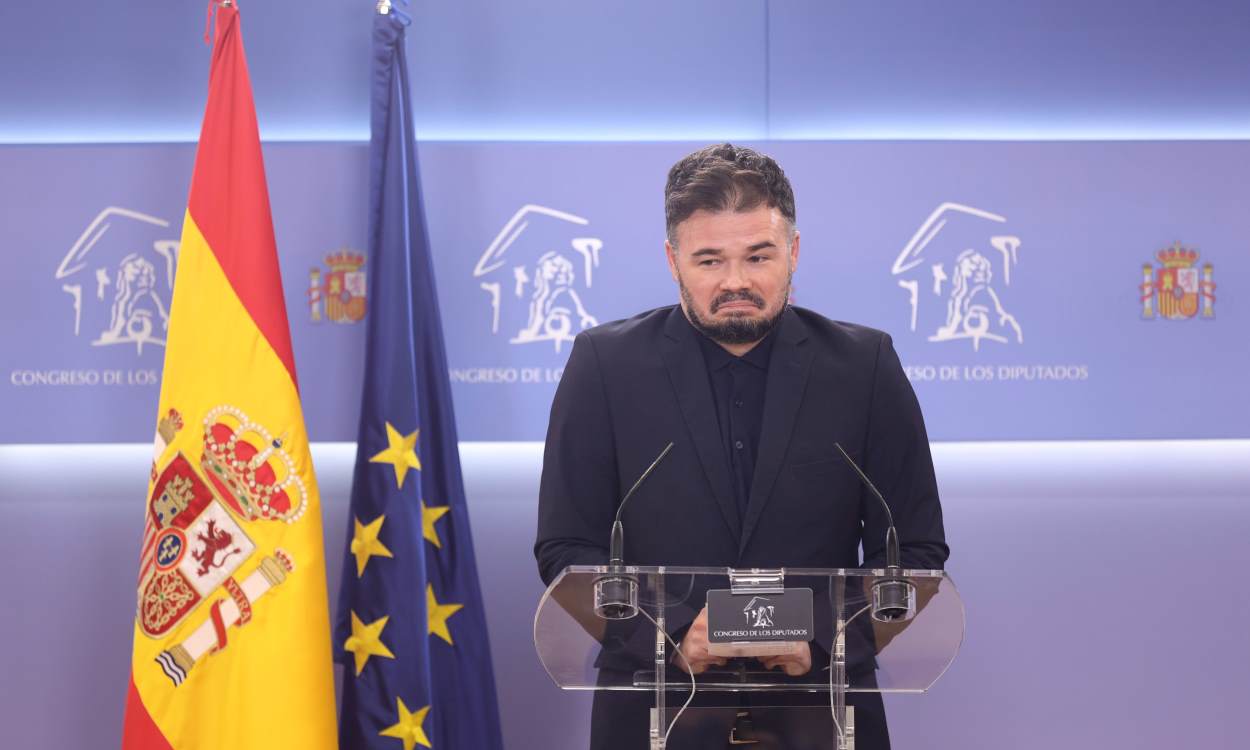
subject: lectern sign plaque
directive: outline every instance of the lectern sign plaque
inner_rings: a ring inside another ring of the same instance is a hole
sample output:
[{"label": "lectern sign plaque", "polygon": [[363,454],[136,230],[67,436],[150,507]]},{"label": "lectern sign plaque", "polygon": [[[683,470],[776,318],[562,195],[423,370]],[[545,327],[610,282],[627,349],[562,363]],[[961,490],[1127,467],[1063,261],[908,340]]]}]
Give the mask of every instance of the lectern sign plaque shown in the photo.
[{"label": "lectern sign plaque", "polygon": [[760,593],[735,593],[729,589],[709,590],[707,599],[709,638],[710,643],[800,642],[813,640],[813,597],[811,588],[786,588],[778,592]]}]

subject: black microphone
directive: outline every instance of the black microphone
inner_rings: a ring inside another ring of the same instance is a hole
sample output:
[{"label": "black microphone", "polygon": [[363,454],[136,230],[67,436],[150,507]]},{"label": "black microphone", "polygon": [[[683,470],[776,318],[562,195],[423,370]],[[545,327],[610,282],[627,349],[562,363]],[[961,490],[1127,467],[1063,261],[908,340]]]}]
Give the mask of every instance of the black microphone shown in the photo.
[{"label": "black microphone", "polygon": [[597,615],[605,619],[630,619],[638,613],[638,583],[636,577],[624,573],[623,556],[623,526],[620,519],[626,503],[673,448],[673,443],[669,442],[661,452],[627,492],[619,505],[611,531],[608,569],[608,574],[595,580],[594,587],[594,609]]},{"label": "black microphone", "polygon": [[891,510],[883,497],[867,476],[836,441],[834,445],[845,461],[855,472],[863,483],[880,502],[886,513],[889,524],[886,535],[886,574],[875,581],[872,585],[873,600],[871,614],[874,619],[882,622],[909,621],[915,614],[915,585],[901,575],[902,570],[898,537]]}]

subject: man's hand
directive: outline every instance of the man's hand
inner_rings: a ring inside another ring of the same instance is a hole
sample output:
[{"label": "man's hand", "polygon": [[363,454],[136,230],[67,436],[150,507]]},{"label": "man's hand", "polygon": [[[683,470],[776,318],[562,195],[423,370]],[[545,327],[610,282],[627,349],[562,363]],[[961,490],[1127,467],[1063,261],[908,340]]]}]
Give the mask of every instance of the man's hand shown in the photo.
[{"label": "man's hand", "polygon": [[795,653],[760,657],[759,660],[765,668],[770,670],[779,666],[788,676],[797,677],[807,674],[811,668],[811,651],[808,643],[803,642]]},{"label": "man's hand", "polygon": [[[712,655],[708,653],[708,635],[707,610],[705,606],[694,621],[679,645],[680,654],[675,654],[672,660],[682,670],[695,675],[701,674],[711,666],[723,666],[728,662],[725,658]],[[682,659],[683,653],[686,658]]]}]

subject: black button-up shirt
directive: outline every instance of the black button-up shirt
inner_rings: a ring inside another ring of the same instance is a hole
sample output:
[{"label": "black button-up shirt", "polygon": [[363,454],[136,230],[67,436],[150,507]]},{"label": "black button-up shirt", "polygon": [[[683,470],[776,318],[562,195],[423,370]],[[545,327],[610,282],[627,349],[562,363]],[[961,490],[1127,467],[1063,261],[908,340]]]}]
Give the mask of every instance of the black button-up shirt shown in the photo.
[{"label": "black button-up shirt", "polygon": [[773,334],[770,334],[742,357],[735,356],[701,333],[698,337],[708,373],[722,441],[733,477],[734,492],[740,518],[745,518],[761,435],[768,368],[772,350]]}]

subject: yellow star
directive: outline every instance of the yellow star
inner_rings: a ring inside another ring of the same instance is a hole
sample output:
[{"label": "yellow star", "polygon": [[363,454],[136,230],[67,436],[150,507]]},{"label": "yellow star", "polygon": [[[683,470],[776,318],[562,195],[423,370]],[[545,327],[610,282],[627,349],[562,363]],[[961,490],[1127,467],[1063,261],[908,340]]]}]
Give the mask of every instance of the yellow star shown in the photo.
[{"label": "yellow star", "polygon": [[390,463],[394,468],[398,488],[402,489],[403,481],[410,467],[421,471],[421,464],[415,452],[415,446],[419,432],[417,429],[409,435],[403,435],[388,422],[386,424],[388,447],[369,459],[372,463]]},{"label": "yellow star", "polygon": [[423,729],[423,722],[431,706],[424,707],[415,712],[409,712],[401,698],[397,698],[398,722],[380,732],[381,736],[396,738],[402,741],[404,750],[411,750],[417,744],[427,748],[433,748]]},{"label": "yellow star", "polygon": [[437,635],[445,640],[449,644],[454,645],[447,623],[448,618],[464,607],[462,604],[441,604],[436,600],[431,583],[427,585],[427,596],[428,630],[431,635]]},{"label": "yellow star", "polygon": [[385,520],[385,515],[381,515],[373,521],[367,525],[363,525],[358,519],[354,519],[354,535],[350,545],[350,551],[355,556],[358,577],[362,576],[370,557],[375,555],[389,558],[393,558],[393,554],[378,538],[382,524]]},{"label": "yellow star", "polygon": [[450,511],[450,506],[439,506],[431,508],[426,506],[422,500],[422,512],[423,534],[424,538],[430,542],[436,547],[441,549],[441,543],[435,525],[438,520],[444,515]]},{"label": "yellow star", "polygon": [[352,610],[351,615],[352,621],[351,625],[352,635],[347,638],[343,648],[354,653],[356,675],[360,674],[371,655],[394,659],[394,655],[380,639],[381,632],[386,625],[389,617],[385,616],[366,626]]}]

